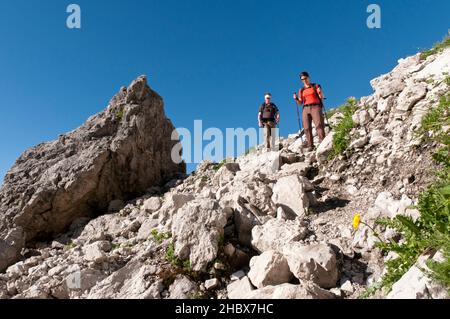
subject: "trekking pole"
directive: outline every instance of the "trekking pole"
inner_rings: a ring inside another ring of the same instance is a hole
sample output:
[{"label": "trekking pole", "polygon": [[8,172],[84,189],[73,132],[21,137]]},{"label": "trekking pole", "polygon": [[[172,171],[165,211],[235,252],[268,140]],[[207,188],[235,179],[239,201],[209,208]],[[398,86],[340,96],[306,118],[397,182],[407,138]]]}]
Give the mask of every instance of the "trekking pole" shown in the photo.
[{"label": "trekking pole", "polygon": [[[298,118],[299,132],[301,131],[301,127],[300,116],[299,107],[298,103],[296,103],[297,117]],[[296,91],[294,94],[296,95]]]},{"label": "trekking pole", "polygon": [[[331,131],[331,126],[330,126],[326,110],[325,104],[326,103],[322,102],[323,110],[324,117],[326,121],[325,127],[326,126],[328,126],[330,129]],[[323,99],[326,100],[326,98]]]}]

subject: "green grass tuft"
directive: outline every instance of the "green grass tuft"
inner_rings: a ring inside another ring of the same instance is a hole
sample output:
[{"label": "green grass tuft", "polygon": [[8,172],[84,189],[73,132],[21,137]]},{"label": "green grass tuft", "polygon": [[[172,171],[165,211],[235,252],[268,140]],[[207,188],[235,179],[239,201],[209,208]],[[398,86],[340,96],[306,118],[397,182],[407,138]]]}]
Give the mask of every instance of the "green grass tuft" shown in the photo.
[{"label": "green grass tuft", "polygon": [[124,107],[125,106],[121,105],[118,110],[116,114],[117,119],[120,121],[122,121],[122,120],[124,116]]},{"label": "green grass tuft", "polygon": [[348,147],[350,143],[350,139],[349,132],[354,128],[355,124],[352,117],[355,112],[357,108],[357,100],[353,98],[349,98],[345,104],[339,107],[339,111],[343,114],[343,118],[339,121],[337,125],[333,126],[334,135],[333,136],[333,151],[330,155],[330,158],[333,158],[343,153]]},{"label": "green grass tuft", "polygon": [[446,48],[450,46],[450,35],[446,35],[442,41],[438,43],[437,43],[430,49],[422,52],[419,59],[424,60],[428,57],[443,51]]},{"label": "green grass tuft", "polygon": [[174,267],[182,269],[183,271],[184,272],[189,274],[192,273],[192,268],[189,260],[183,260],[176,256],[175,251],[175,247],[173,242],[171,242],[168,247],[166,251],[166,260],[171,263]]}]

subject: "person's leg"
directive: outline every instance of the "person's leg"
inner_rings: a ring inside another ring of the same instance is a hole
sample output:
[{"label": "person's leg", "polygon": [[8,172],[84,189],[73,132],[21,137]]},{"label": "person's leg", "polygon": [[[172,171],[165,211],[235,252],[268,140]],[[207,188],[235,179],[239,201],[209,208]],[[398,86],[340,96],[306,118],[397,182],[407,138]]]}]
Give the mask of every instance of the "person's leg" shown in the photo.
[{"label": "person's leg", "polygon": [[322,112],[322,108],[319,106],[315,106],[311,108],[311,115],[314,122],[314,124],[316,128],[318,137],[319,137],[319,141],[322,142],[325,137],[325,129],[324,120]]},{"label": "person's leg", "polygon": [[264,122],[264,128],[265,144],[267,150],[270,146],[270,128],[268,124],[268,122]]},{"label": "person's leg", "polygon": [[268,149],[270,149],[274,148],[274,131],[275,126],[274,122],[270,121],[268,122],[269,130],[269,145]]},{"label": "person's leg", "polygon": [[312,126],[310,112],[310,107],[304,107],[302,113],[302,119],[303,127],[305,134],[307,142],[307,146],[308,148],[313,146]]}]

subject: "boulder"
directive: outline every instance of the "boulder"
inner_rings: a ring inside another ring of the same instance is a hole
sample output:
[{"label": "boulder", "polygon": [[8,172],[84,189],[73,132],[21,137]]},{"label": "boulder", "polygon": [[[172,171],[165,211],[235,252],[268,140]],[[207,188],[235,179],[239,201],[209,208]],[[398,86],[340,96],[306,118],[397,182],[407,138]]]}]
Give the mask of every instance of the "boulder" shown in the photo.
[{"label": "boulder", "polygon": [[287,262],[285,258],[281,253],[274,251],[267,251],[262,254],[258,256],[253,257],[250,261],[250,269],[248,276],[251,281],[255,287],[260,288],[271,285],[277,285],[289,282],[293,276],[290,270]]},{"label": "boulder", "polygon": [[227,289],[228,299],[244,299],[250,292],[254,290],[254,288],[251,283],[248,277],[243,277],[243,278],[232,282],[232,283],[227,286]]},{"label": "boulder", "polygon": [[137,239],[142,240],[146,240],[152,237],[152,231],[158,228],[159,224],[158,220],[150,217],[146,219],[140,227],[137,235]]},{"label": "boulder", "polygon": [[286,283],[281,285],[264,287],[264,288],[252,291],[243,296],[243,299],[335,299],[335,295],[330,292],[319,287],[311,283],[302,283],[299,285],[295,285]]},{"label": "boulder", "polygon": [[279,174],[286,175],[290,175],[295,174],[299,175],[304,176],[308,173],[311,167],[311,165],[307,163],[303,162],[297,162],[299,163],[287,164],[283,165]]},{"label": "boulder", "polygon": [[336,256],[334,252],[330,246],[323,244],[317,244],[305,246],[299,243],[292,243],[284,247],[283,252],[288,262],[291,271],[297,279],[311,281],[323,288],[327,289],[336,287],[336,285],[339,275]]},{"label": "boulder", "polygon": [[431,259],[435,261],[442,262],[446,260],[440,252],[432,258],[426,255],[421,256],[415,265],[408,270],[402,277],[402,278],[393,285],[391,292],[387,295],[387,299],[449,299],[450,296],[446,288],[436,283],[428,277],[427,273],[431,270],[427,267],[426,262]]},{"label": "boulder", "polygon": [[319,164],[325,162],[332,151],[333,149],[333,139],[334,133],[332,130],[325,138],[322,142],[318,147],[316,151],[316,157],[319,163]]},{"label": "boulder", "polygon": [[405,89],[406,85],[405,81],[403,79],[403,74],[394,75],[390,73],[385,75],[384,75],[372,80],[370,83],[375,91],[376,96],[382,98],[386,98]]},{"label": "boulder", "polygon": [[359,138],[351,142],[350,146],[348,147],[351,149],[355,149],[362,148],[367,144],[369,140],[367,136],[365,136],[360,138]]},{"label": "boulder", "polygon": [[23,231],[21,227],[17,227],[12,229],[7,232],[5,237],[3,238],[0,237],[0,272],[4,271],[8,266],[12,264],[20,258],[20,254],[22,249],[25,244],[25,239]]},{"label": "boulder", "polygon": [[290,245],[294,242],[302,240],[306,237],[308,230],[305,224],[299,220],[291,221],[290,220],[286,221],[278,219],[272,219],[263,225],[254,227],[252,231],[252,245],[257,251],[263,252],[273,250],[278,251],[282,251],[285,245]]},{"label": "boulder", "polygon": [[381,98],[378,100],[377,105],[377,111],[380,113],[389,113],[392,108],[394,104],[395,98],[394,96],[389,96],[389,97],[385,99]]},{"label": "boulder", "polygon": [[256,153],[236,159],[241,171],[245,171],[253,173],[256,171],[258,171],[264,174],[272,174],[280,170],[281,165],[282,161],[281,162],[280,152],[267,152],[262,154]]},{"label": "boulder", "polygon": [[[98,283],[91,289],[87,297],[89,299],[144,299],[154,295],[155,288],[149,280],[149,276],[154,275],[155,273],[155,267],[145,264],[138,260],[131,260],[122,268],[116,271],[111,275]],[[83,282],[83,277],[81,277],[81,282]]]},{"label": "boulder", "polygon": [[224,186],[233,180],[236,174],[236,172],[240,170],[240,168],[239,164],[235,163],[226,163],[221,166],[213,178],[213,182],[219,186],[219,187],[223,187]]},{"label": "boulder", "polygon": [[96,263],[100,263],[106,260],[108,258],[107,257],[105,253],[111,249],[111,245],[110,242],[106,241],[99,241],[92,244],[88,245],[83,248],[84,254],[84,258],[86,261],[90,261]]},{"label": "boulder", "polygon": [[383,136],[381,131],[379,130],[374,130],[370,133],[370,137],[369,144],[376,146],[383,143],[388,141],[388,139],[384,137]]},{"label": "boulder", "polygon": [[309,203],[308,198],[306,195],[305,184],[307,184],[306,178],[295,175],[289,175],[291,176],[286,176],[279,179],[273,188],[272,201],[278,206],[283,207],[284,210],[289,213],[293,213],[298,216],[301,217],[305,216],[306,212],[305,209],[309,207]]},{"label": "boulder", "polygon": [[198,291],[198,286],[192,281],[186,277],[182,275],[179,275],[175,280],[171,286],[169,287],[170,299],[193,299],[193,298]]},{"label": "boulder", "polygon": [[219,287],[220,286],[220,282],[217,278],[213,278],[213,279],[206,280],[204,284],[206,290],[213,290]]},{"label": "boulder", "polygon": [[423,82],[417,83],[412,83],[405,88],[400,94],[397,100],[396,109],[397,112],[405,112],[409,111],[413,108],[415,104],[426,96],[427,92],[427,84]]},{"label": "boulder", "polygon": [[160,197],[152,197],[146,200],[145,201],[143,205],[143,209],[147,212],[151,213],[155,212],[160,209],[162,204],[161,199]]},{"label": "boulder", "polygon": [[219,239],[224,235],[224,228],[227,222],[226,214],[220,207],[216,201],[209,199],[197,199],[188,203],[180,209],[173,218],[172,227],[172,232],[175,243],[175,254],[182,259],[189,259],[191,266],[194,271],[204,271],[209,262],[213,261],[216,257],[219,249],[218,245]]},{"label": "boulder", "polygon": [[[51,142],[42,143],[24,152],[16,161],[5,177],[0,193],[0,254],[2,254],[0,272],[18,259],[17,249],[23,248],[23,242],[28,242],[39,236],[40,238],[62,232],[76,219],[83,216],[91,216],[100,212],[107,212],[109,204],[112,200],[129,198],[144,193],[150,186],[157,186],[185,172],[185,164],[177,158],[172,159],[172,150],[179,141],[171,139],[175,128],[164,114],[162,98],[147,85],[146,77],[142,76],[137,79],[127,88],[122,88],[118,94],[114,96],[105,110],[90,118],[83,125]],[[18,227],[23,227],[23,238],[17,240],[16,248],[12,249],[9,244],[5,244],[9,231]]]}]

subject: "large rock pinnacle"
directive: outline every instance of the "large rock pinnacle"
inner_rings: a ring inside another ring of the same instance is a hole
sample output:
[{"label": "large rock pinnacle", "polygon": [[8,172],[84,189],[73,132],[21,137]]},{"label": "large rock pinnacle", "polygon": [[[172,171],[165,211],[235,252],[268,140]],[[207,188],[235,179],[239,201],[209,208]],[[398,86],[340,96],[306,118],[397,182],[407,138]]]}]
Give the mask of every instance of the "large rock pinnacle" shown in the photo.
[{"label": "large rock pinnacle", "polygon": [[89,216],[105,211],[112,200],[127,199],[145,192],[149,187],[159,185],[185,172],[185,164],[176,164],[171,158],[172,147],[178,142],[170,139],[174,128],[170,120],[165,117],[162,98],[147,85],[146,76],[140,76],[127,88],[123,87],[112,99],[106,109],[90,118],[83,125],[71,132],[60,136],[58,140],[40,144],[24,152],[7,174],[0,192],[0,272],[18,259],[25,243],[37,238],[45,237],[61,232],[78,217]]}]

